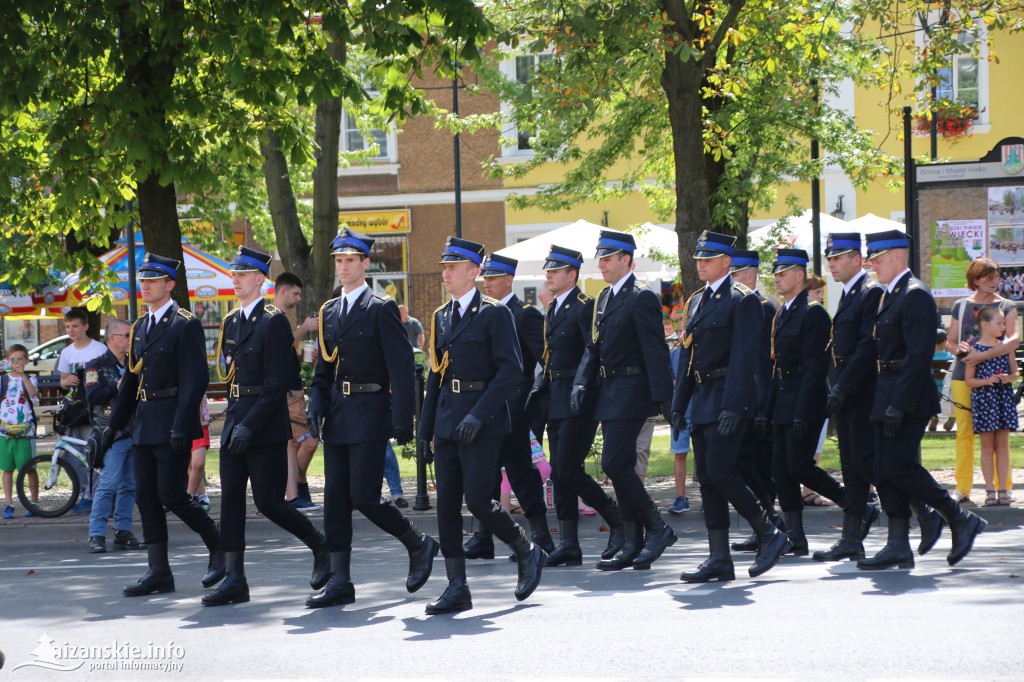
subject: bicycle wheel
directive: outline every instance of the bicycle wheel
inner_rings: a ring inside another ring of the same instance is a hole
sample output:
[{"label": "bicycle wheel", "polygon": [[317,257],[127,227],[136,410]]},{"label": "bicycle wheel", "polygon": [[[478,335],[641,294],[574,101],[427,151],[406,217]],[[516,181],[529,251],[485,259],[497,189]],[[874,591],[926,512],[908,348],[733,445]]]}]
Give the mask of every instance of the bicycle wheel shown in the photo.
[{"label": "bicycle wheel", "polygon": [[[41,517],[48,518],[58,517],[68,512],[74,505],[78,498],[80,490],[80,483],[77,473],[61,458],[54,465],[52,455],[38,455],[30,460],[19,470],[16,483],[16,488],[19,499],[24,508]],[[33,471],[37,474],[38,480],[38,501],[31,501],[31,478],[29,474]]]}]

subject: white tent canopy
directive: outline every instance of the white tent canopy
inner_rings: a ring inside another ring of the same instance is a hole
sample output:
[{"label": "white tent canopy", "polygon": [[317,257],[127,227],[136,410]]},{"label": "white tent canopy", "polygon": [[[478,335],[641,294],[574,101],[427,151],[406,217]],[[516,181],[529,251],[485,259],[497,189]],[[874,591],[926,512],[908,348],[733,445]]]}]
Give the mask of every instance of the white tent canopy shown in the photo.
[{"label": "white tent canopy", "polygon": [[856,231],[862,234],[869,234],[891,230],[898,230],[902,232],[906,232],[906,225],[900,222],[883,218],[871,213],[869,213],[854,220],[848,222],[849,231]]},{"label": "white tent canopy", "polygon": [[[544,276],[542,267],[552,244],[581,251],[584,261],[580,277],[600,277],[595,254],[598,240],[602,227],[582,220],[572,223],[499,250],[494,253],[518,260],[517,276]],[[638,248],[634,254],[636,275],[649,279],[674,279],[677,270],[651,256],[657,254],[675,255],[677,251],[677,238],[675,232],[647,223],[633,233]]]},{"label": "white tent canopy", "polygon": [[[905,232],[905,224],[882,218],[873,214],[869,214],[848,222],[836,218],[823,212],[820,216],[821,232],[821,247],[824,252],[827,236],[833,232],[857,232],[867,234],[896,229]],[[813,246],[813,237],[811,221],[812,215],[811,210],[806,210],[801,215],[789,218],[783,232],[788,235],[793,248],[801,248],[811,253]],[[777,222],[757,229],[750,233],[751,243],[760,245],[768,240],[771,233],[782,221]]]}]

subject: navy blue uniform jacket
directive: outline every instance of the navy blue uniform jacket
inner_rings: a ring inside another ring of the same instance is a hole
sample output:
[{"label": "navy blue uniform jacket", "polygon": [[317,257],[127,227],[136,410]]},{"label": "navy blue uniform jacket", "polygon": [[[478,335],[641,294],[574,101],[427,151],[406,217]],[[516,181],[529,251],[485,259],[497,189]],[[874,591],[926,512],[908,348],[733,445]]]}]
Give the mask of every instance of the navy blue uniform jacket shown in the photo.
[{"label": "navy blue uniform jacket", "polygon": [[846,391],[848,407],[870,405],[874,398],[877,354],[873,334],[874,323],[880,300],[885,288],[869,275],[863,275],[841,300],[833,320],[832,354],[834,358],[841,358],[843,362],[837,362],[834,376],[833,383]]},{"label": "navy blue uniform jacket", "polygon": [[871,421],[881,421],[888,405],[917,417],[929,417],[938,413],[940,406],[931,367],[939,319],[933,296],[927,286],[908,272],[898,280],[892,293],[886,293],[882,298],[875,324],[875,333],[878,361],[903,362],[899,372],[879,372],[871,417]]},{"label": "navy blue uniform jacket", "polygon": [[[152,446],[169,444],[171,430],[194,440],[201,437],[200,404],[209,384],[209,369],[207,363],[206,344],[201,322],[191,313],[173,302],[151,334],[147,333],[149,313],[138,318],[133,326],[132,343],[126,364],[129,368],[138,367],[138,374],[130,371],[125,374],[111,413],[109,425],[115,432],[127,427],[129,419],[134,418],[131,428],[134,445]],[[176,388],[176,395],[142,401],[140,391],[166,390]]]},{"label": "navy blue uniform jacket", "polygon": [[[542,389],[546,387],[550,391],[548,413],[548,418],[554,420],[566,419],[572,416],[569,403],[575,376],[587,348],[593,346],[591,325],[595,300],[575,287],[566,295],[561,307],[553,317],[549,310],[545,317],[546,351],[548,355],[544,373],[537,377],[535,385]],[[596,406],[597,391],[589,391],[585,396],[581,415],[593,415]],[[557,380],[550,375],[552,371],[567,374]]]},{"label": "navy blue uniform jacket", "polygon": [[296,365],[287,358],[288,353],[294,355],[292,330],[287,318],[280,310],[260,299],[254,308],[250,320],[245,320],[240,309],[232,310],[225,319],[223,326],[222,352],[226,364],[234,368],[233,385],[248,387],[262,387],[262,393],[232,397],[230,388],[223,432],[229,438],[235,424],[242,424],[253,432],[255,442],[263,444],[285,442],[291,439],[291,428],[287,404],[287,391],[299,380],[295,370]]},{"label": "navy blue uniform jacket", "polygon": [[760,291],[753,291],[761,303],[762,319],[761,338],[757,352],[757,359],[755,372],[757,383],[757,389],[758,401],[757,414],[763,414],[768,403],[771,390],[772,372],[771,346],[772,340],[772,322],[777,311],[775,304],[763,296]]},{"label": "navy blue uniform jacket", "polygon": [[776,371],[798,371],[797,375],[780,378],[777,373],[774,377],[768,402],[772,424],[788,425],[799,419],[809,424],[822,423],[826,417],[831,321],[826,310],[804,290],[793,299],[788,311],[784,306],[780,306],[774,320],[773,338],[775,355],[774,366]]},{"label": "navy blue uniform jacket", "polygon": [[519,344],[523,368],[521,377],[516,387],[517,393],[509,402],[510,417],[513,422],[520,423],[526,422],[525,401],[534,382],[537,368],[543,355],[544,343],[544,316],[534,307],[525,303],[513,294],[505,305],[512,311]]},{"label": "navy blue uniform jacket", "polygon": [[[522,362],[512,314],[507,307],[493,299],[476,292],[469,307],[456,328],[451,328],[451,302],[436,309],[433,315],[429,350],[433,355],[419,427],[419,438],[428,441],[434,438],[455,440],[455,430],[467,414],[471,414],[483,423],[477,438],[495,438],[511,433],[511,423],[507,402],[515,396],[516,388],[522,377]],[[485,390],[454,392],[451,383],[452,379],[469,382],[486,382]],[[437,363],[443,364],[446,352],[449,358],[442,374]]]},{"label": "navy blue uniform jacket", "polygon": [[[328,353],[338,352],[335,360],[329,362],[322,354],[316,366],[310,390],[311,407],[325,417],[321,438],[329,444],[352,444],[386,440],[391,437],[393,427],[413,429],[415,367],[412,347],[400,318],[397,303],[388,297],[377,294],[367,288],[348,312],[343,325],[339,326],[342,298],[331,299],[322,306],[319,313],[324,336],[323,343]],[[345,381],[358,384],[377,383],[383,388],[377,392],[343,394]]]},{"label": "navy blue uniform jacket", "polygon": [[[681,350],[672,410],[684,413],[692,401],[691,423],[700,425],[717,422],[723,410],[733,411],[745,418],[753,418],[756,413],[758,398],[756,372],[764,322],[761,301],[752,290],[735,282],[730,274],[720,285],[717,291],[697,310],[687,310],[686,336],[684,342],[689,347]],[[724,377],[696,381],[696,373],[727,369]],[[690,297],[692,309],[698,306],[706,286]]]},{"label": "navy blue uniform jacket", "polygon": [[[607,286],[598,297],[591,335],[597,339],[586,351],[577,372],[575,383],[587,386],[590,391],[599,390],[595,418],[600,421],[645,418],[659,414],[661,403],[671,401],[673,394],[673,379],[668,348],[665,338],[661,307],[657,295],[630,275],[616,295],[609,300],[612,288]],[[639,374],[601,378],[601,368],[615,369],[639,367]]]}]

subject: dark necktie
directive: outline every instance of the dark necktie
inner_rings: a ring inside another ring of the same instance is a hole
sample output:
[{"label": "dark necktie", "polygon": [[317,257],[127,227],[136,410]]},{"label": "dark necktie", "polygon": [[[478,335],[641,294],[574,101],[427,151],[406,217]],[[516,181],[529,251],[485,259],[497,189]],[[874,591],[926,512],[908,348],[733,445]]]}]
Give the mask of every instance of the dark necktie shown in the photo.
[{"label": "dark necktie", "polygon": [[339,317],[339,327],[343,327],[345,323],[347,317],[348,311],[348,298],[343,295],[343,303]]},{"label": "dark necktie", "polygon": [[548,316],[553,319],[557,312],[557,299],[554,299],[549,306],[548,311]]},{"label": "dark necktie", "polygon": [[698,304],[697,312],[699,312],[704,306],[711,297],[712,291],[711,286],[706,286]]},{"label": "dark necktie", "polygon": [[843,294],[842,292],[841,297],[839,303],[840,307],[842,305],[847,297],[848,292],[844,289]]},{"label": "dark necktie", "polygon": [[452,307],[451,322],[451,326],[452,330],[456,329],[459,324],[461,320],[461,306],[457,300],[453,300]]},{"label": "dark necktie", "polygon": [[150,314],[147,331],[147,336],[149,336],[153,331],[156,325],[156,319],[154,315]]}]

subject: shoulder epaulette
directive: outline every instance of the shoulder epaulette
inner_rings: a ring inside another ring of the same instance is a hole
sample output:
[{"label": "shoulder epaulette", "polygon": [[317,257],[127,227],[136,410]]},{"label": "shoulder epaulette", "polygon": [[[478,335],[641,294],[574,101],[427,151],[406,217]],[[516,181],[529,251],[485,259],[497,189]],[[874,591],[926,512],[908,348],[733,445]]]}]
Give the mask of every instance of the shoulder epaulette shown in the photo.
[{"label": "shoulder epaulette", "polygon": [[482,301],[481,299],[482,304],[487,304],[492,306],[496,306],[500,304],[499,300],[492,298],[488,296],[482,296]]},{"label": "shoulder epaulette", "polygon": [[585,303],[589,302],[593,298],[586,294],[587,293],[580,292],[577,297],[577,298],[581,303]]},{"label": "shoulder epaulette", "polygon": [[442,304],[436,308],[433,314],[436,315],[436,314],[441,312],[447,307],[448,303],[447,302],[443,304]]},{"label": "shoulder epaulette", "polygon": [[870,275],[865,278],[864,285],[866,289],[872,288],[876,286],[879,286],[879,282],[873,278]]},{"label": "shoulder epaulette", "polygon": [[190,311],[179,307],[177,311],[177,314],[181,315],[184,319],[189,320],[194,319],[195,315]]},{"label": "shoulder epaulette", "polygon": [[739,282],[734,282],[733,285],[734,289],[744,294],[749,294],[754,292],[750,288],[743,284]]},{"label": "shoulder epaulette", "polygon": [[908,290],[918,288],[921,286],[921,283],[917,281],[911,281],[908,285]]},{"label": "shoulder epaulette", "polygon": [[383,301],[387,301],[392,299],[391,298],[388,294],[380,292],[373,292],[373,296]]},{"label": "shoulder epaulette", "polygon": [[642,282],[635,278],[634,282],[634,286],[639,289],[647,289],[649,288],[646,283]]},{"label": "shoulder epaulette", "polygon": [[521,302],[521,305],[523,309],[529,309],[533,307],[529,304],[525,302]]},{"label": "shoulder epaulette", "polygon": [[809,297],[808,296],[807,302],[809,307],[811,306],[820,305],[820,304],[816,299]]},{"label": "shoulder epaulette", "polygon": [[237,313],[242,309],[240,308],[235,308],[228,312],[226,316],[224,317],[228,318]]},{"label": "shoulder epaulette", "polygon": [[272,315],[277,314],[281,312],[281,310],[270,304],[265,304],[264,309],[268,315]]}]

